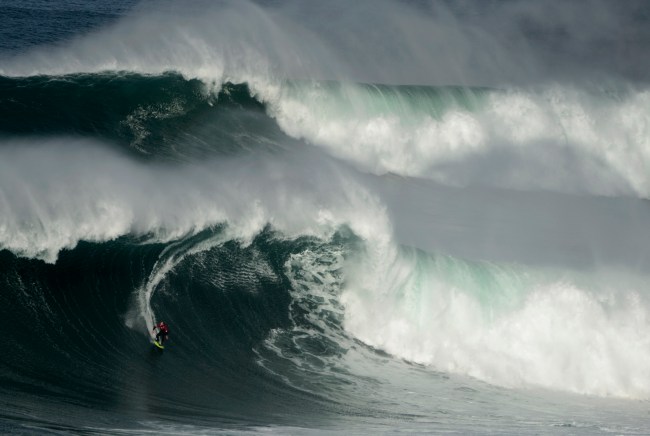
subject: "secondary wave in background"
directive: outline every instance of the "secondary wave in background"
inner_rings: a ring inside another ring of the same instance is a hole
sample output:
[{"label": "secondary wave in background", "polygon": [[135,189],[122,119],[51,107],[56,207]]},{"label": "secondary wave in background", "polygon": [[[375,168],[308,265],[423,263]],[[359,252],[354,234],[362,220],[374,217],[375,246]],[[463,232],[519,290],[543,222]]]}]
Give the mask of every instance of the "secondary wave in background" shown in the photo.
[{"label": "secondary wave in background", "polygon": [[[62,430],[70,425],[61,412],[75,413],[73,429],[92,427],[102,415],[113,427],[160,426],[165,419],[196,425],[296,425],[389,428],[406,421],[412,430],[436,428],[475,431],[497,425],[518,434],[559,424],[569,413],[584,431],[642,432],[643,403],[573,397],[570,393],[646,400],[650,343],[641,333],[648,330],[647,243],[647,89],[641,69],[612,47],[619,36],[632,48],[645,31],[631,18],[644,9],[637,4],[623,10],[595,0],[588,9],[557,1],[542,8],[522,2],[486,2],[465,8],[444,3],[358,2],[341,15],[338,2],[224,2],[150,8],[144,2],[115,25],[50,46],[4,55],[0,69],[4,112],[0,150],[0,243],[2,248],[7,340],[17,350],[1,366],[7,420]],[[161,369],[155,356],[141,357],[153,317],[169,319],[181,341]],[[621,61],[603,63],[598,55],[572,58],[595,42]],[[544,19],[560,15],[561,51]],[[94,353],[106,335],[113,340],[114,359]],[[579,24],[585,18],[607,17],[591,30]],[[36,404],[40,416],[30,419],[25,411]],[[171,380],[166,391],[159,389],[160,376]],[[514,25],[500,26],[503,15],[514,19]],[[627,29],[612,40],[611,28]]]},{"label": "secondary wave in background", "polygon": [[[648,90],[643,80],[633,80],[631,59],[604,65],[597,56],[579,60],[567,54],[596,43],[614,56],[619,54],[613,41],[622,36],[630,48],[643,41],[644,31],[635,17],[643,16],[643,6],[635,1],[629,9],[615,11],[608,2],[593,1],[587,12],[558,1],[543,10],[523,2],[452,5],[442,2],[411,4],[386,1],[359,4],[340,15],[338,2],[326,7],[315,2],[223,2],[180,7],[172,2],[155,8],[145,1],[115,24],[66,42],[5,57],[0,74],[7,76],[53,76],[120,71],[156,76],[172,71],[190,80],[199,78],[216,97],[231,84],[245,84],[251,96],[264,106],[285,133],[324,148],[335,156],[352,162],[365,171],[429,178],[454,185],[485,185],[517,189],[647,197]],[[149,96],[142,105],[131,107],[112,136],[118,135],[149,151],[154,140],[175,135],[171,126],[160,133],[150,133],[162,119],[188,120],[205,113],[207,101],[187,95],[198,92],[198,84],[169,83],[168,97]],[[232,143],[255,146],[268,139],[276,144],[278,135],[249,138],[218,104],[218,121],[236,129],[238,136],[206,127],[203,135],[223,135],[222,148]],[[553,9],[562,12],[558,29],[548,28]],[[588,28],[581,24],[587,13],[602,25]],[[198,137],[187,140],[201,150],[205,138],[197,128]],[[563,35],[561,51],[554,34],[561,30]],[[401,86],[411,83],[426,84],[435,88]],[[355,85],[386,82],[397,86]],[[253,115],[252,125],[267,122]],[[479,85],[488,85],[494,90],[486,94]],[[623,36],[608,30],[625,29]],[[451,84],[470,88],[444,88]],[[388,33],[400,37],[380,38]],[[124,96],[125,87],[115,95]],[[241,105],[245,98],[235,97]]]},{"label": "secondary wave in background", "polygon": [[647,110],[648,91],[629,89],[588,91],[560,85],[536,90],[373,85],[327,82],[281,82],[253,93],[246,84],[210,85],[197,80],[185,80],[173,73],[155,77],[108,73],[102,74],[2,79],[4,116],[1,127],[5,134],[61,134],[94,135],[121,143],[137,153],[177,159],[201,158],[214,153],[240,153],[253,150],[277,150],[291,145],[292,139],[303,139],[335,156],[376,174],[392,173],[412,177],[422,177],[457,186],[479,185],[524,190],[547,190],[574,193],[647,197],[650,189],[645,169],[650,160],[646,152],[650,115]]}]

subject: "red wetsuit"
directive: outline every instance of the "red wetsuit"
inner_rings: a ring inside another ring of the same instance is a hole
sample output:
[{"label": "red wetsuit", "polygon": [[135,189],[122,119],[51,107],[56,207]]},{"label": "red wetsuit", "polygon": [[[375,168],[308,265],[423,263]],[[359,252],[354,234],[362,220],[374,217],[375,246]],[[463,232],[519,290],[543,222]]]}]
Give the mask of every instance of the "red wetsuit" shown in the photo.
[{"label": "red wetsuit", "polygon": [[156,339],[161,345],[163,341],[167,340],[169,331],[167,326],[164,322],[160,322],[158,325],[154,326],[154,327],[153,331],[158,330],[157,334],[156,335]]}]

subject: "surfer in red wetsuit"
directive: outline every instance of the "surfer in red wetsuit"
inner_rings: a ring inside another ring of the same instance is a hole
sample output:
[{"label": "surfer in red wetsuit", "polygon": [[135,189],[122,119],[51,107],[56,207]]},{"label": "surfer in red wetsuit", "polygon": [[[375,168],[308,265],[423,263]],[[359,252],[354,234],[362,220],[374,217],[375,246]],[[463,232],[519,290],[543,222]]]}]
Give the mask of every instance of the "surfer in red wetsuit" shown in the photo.
[{"label": "surfer in red wetsuit", "polygon": [[156,330],[158,330],[156,334],[156,340],[159,344],[163,345],[161,344],[168,339],[168,332],[169,334],[168,328],[164,321],[161,321],[159,324],[155,325],[152,331],[152,332],[156,332]]}]

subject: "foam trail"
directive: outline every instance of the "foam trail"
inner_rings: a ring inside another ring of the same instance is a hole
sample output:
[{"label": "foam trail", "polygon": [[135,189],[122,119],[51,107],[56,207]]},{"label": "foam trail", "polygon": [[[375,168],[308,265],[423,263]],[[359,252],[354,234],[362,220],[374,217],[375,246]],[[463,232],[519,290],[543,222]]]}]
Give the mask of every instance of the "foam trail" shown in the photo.
[{"label": "foam trail", "polygon": [[158,288],[160,283],[165,277],[172,270],[187,257],[210,249],[236,237],[226,232],[224,232],[199,243],[189,244],[183,240],[171,244],[166,247],[160,255],[150,274],[148,279],[144,285],[135,291],[135,295],[138,309],[130,311],[131,315],[125,320],[125,325],[131,328],[135,327],[138,321],[135,317],[139,317],[143,320],[150,335],[154,327],[157,318],[151,305],[151,301],[155,292]]}]

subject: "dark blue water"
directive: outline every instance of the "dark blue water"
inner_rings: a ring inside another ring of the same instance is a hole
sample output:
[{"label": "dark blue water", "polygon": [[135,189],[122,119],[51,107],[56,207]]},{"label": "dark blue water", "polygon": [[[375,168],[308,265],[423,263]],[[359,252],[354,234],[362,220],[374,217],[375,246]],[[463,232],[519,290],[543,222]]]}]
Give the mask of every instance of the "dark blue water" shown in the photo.
[{"label": "dark blue water", "polygon": [[8,0],[3,2],[2,28],[0,32],[0,49],[4,52],[20,52],[35,46],[62,42],[117,20],[137,3],[133,1],[117,1],[113,2],[93,1],[67,1],[63,2],[31,1],[18,1]]}]

